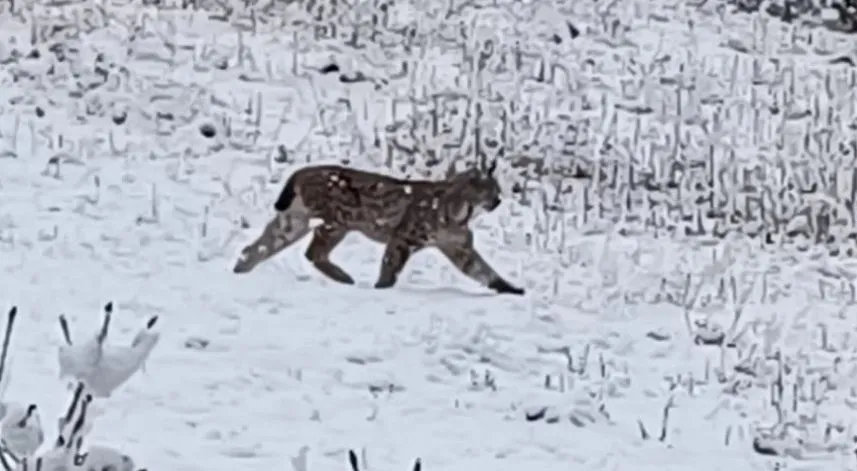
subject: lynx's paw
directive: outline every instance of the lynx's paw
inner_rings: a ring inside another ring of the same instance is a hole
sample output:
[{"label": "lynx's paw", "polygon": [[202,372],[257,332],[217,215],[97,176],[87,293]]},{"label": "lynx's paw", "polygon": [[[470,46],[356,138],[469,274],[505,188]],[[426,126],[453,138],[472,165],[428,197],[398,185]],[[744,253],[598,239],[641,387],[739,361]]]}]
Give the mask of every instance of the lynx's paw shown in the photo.
[{"label": "lynx's paw", "polygon": [[526,290],[516,287],[510,284],[502,278],[496,278],[489,283],[488,288],[494,291],[499,294],[505,294],[524,295]]},{"label": "lynx's paw", "polygon": [[396,281],[395,278],[381,278],[375,283],[374,288],[379,289],[385,289],[390,288],[395,285]]}]

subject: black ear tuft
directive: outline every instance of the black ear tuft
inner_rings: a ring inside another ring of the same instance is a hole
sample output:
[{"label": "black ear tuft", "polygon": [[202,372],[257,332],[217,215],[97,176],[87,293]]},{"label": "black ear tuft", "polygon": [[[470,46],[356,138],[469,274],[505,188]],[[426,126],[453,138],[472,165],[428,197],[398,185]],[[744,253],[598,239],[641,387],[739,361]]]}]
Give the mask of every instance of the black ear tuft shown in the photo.
[{"label": "black ear tuft", "polygon": [[450,161],[450,163],[446,171],[446,177],[447,179],[451,179],[455,176],[457,172],[456,171],[455,163],[454,161]]}]

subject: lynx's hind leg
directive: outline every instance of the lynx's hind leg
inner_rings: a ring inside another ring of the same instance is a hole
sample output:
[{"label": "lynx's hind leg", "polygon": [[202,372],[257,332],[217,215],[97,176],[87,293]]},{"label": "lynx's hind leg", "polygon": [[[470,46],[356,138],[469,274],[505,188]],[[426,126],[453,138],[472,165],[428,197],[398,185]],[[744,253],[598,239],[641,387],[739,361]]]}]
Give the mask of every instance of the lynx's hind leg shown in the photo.
[{"label": "lynx's hind leg", "polygon": [[323,274],[333,280],[345,284],[354,284],[353,278],[338,265],[330,261],[330,255],[335,248],[345,237],[349,231],[343,227],[325,223],[315,228],[312,240],[305,254],[306,258]]},{"label": "lynx's hind leg", "polygon": [[455,234],[450,237],[445,237],[443,241],[437,245],[441,252],[453,265],[470,278],[484,286],[500,294],[510,294],[521,295],[525,293],[524,289],[513,286],[495,271],[476,250],[473,244],[473,236],[471,231],[460,234]]},{"label": "lynx's hind leg", "polygon": [[421,249],[422,246],[406,239],[401,237],[393,237],[387,244],[382,260],[380,274],[374,288],[380,289],[392,287],[396,283],[401,272],[412,255]]},{"label": "lynx's hind leg", "polygon": [[268,223],[260,236],[250,244],[243,248],[239,257],[233,269],[233,273],[247,273],[260,263],[272,257],[297,241],[309,232],[309,219],[304,212],[292,211],[284,211],[279,213]]}]

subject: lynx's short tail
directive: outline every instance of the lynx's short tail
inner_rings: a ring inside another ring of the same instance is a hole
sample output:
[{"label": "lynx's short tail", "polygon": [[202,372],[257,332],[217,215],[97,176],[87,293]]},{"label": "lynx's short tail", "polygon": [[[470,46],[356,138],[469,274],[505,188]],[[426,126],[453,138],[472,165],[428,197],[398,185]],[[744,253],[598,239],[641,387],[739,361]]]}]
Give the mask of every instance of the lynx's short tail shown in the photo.
[{"label": "lynx's short tail", "polygon": [[292,203],[296,195],[295,188],[295,181],[294,175],[288,179],[274,204],[275,210],[281,212],[288,210]]}]

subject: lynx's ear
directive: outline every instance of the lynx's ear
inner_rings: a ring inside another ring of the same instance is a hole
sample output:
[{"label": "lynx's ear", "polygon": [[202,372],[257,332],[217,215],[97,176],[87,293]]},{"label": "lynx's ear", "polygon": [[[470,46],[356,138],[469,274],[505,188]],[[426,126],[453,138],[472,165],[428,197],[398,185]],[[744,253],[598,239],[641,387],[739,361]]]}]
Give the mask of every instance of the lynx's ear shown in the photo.
[{"label": "lynx's ear", "polygon": [[456,169],[455,162],[454,160],[450,160],[450,162],[446,171],[446,177],[447,179],[451,179],[457,174]]},{"label": "lynx's ear", "polygon": [[497,159],[494,159],[488,167],[486,172],[487,176],[492,177],[493,177],[497,167]]}]

